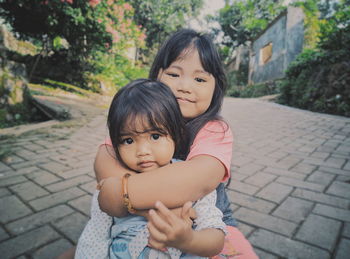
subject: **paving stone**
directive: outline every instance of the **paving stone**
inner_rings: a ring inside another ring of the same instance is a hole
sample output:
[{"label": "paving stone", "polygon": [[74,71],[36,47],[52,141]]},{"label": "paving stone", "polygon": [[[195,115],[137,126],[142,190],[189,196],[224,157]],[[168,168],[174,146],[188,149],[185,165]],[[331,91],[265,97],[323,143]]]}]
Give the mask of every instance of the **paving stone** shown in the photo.
[{"label": "paving stone", "polygon": [[281,151],[279,148],[277,151],[272,152],[266,155],[269,157],[275,158],[277,159],[281,159],[287,156],[288,154],[289,156],[289,153]]},{"label": "paving stone", "polygon": [[11,194],[7,188],[0,188],[0,198],[2,198],[2,197],[11,195]]},{"label": "paving stone", "polygon": [[9,238],[9,236],[1,226],[0,229],[0,241],[4,240],[8,238]]},{"label": "paving stone", "polygon": [[316,166],[310,165],[304,163],[300,163],[298,164],[294,167],[291,170],[291,171],[299,173],[308,175],[314,171],[316,170]]},{"label": "paving stone", "polygon": [[328,166],[320,166],[318,170],[323,172],[330,173],[338,175],[342,175],[347,176],[349,175],[349,171],[347,170],[340,169],[327,167]]},{"label": "paving stone", "polygon": [[350,206],[350,201],[345,199],[336,197],[322,193],[315,192],[307,190],[301,189],[296,189],[292,194],[292,196],[297,197],[316,202],[322,203],[333,206],[346,209]]},{"label": "paving stone", "polygon": [[86,224],[89,218],[79,213],[74,213],[65,217],[54,222],[53,225],[56,228],[71,240],[76,244],[78,240],[80,235]]},{"label": "paving stone", "polygon": [[73,187],[73,188],[61,191],[35,200],[31,201],[30,200],[30,205],[37,211],[57,205],[63,203],[83,195],[85,193],[79,189],[75,187]]},{"label": "paving stone", "polygon": [[286,168],[290,169],[294,167],[302,161],[301,159],[294,157],[290,155],[282,159],[277,162],[278,164],[284,166],[282,167]]},{"label": "paving stone", "polygon": [[249,164],[245,165],[241,167],[237,170],[237,173],[245,175],[252,175],[259,171],[260,171],[265,167],[263,166],[252,163]]},{"label": "paving stone", "polygon": [[72,247],[72,244],[68,241],[64,239],[59,239],[37,250],[32,256],[33,259],[40,259],[55,258],[57,257],[67,250]]},{"label": "paving stone", "polygon": [[322,152],[316,151],[312,153],[311,156],[312,157],[319,158],[325,160],[332,155],[330,154],[332,153],[326,152]]},{"label": "paving stone", "polygon": [[96,189],[96,180],[92,180],[92,181],[85,184],[79,186],[80,189],[82,189],[87,192],[91,194],[93,194]]},{"label": "paving stone", "polygon": [[317,204],[313,211],[313,213],[329,217],[343,221],[350,222],[350,210],[341,209],[324,205],[320,204]]},{"label": "paving stone", "polygon": [[27,179],[23,176],[16,176],[12,177],[4,178],[0,177],[1,181],[0,182],[0,187],[8,186],[23,182],[27,181]]},{"label": "paving stone", "polygon": [[59,174],[59,176],[64,178],[67,179],[83,175],[87,175],[89,172],[93,172],[93,168],[90,166],[88,167],[77,168],[67,171],[65,171]]},{"label": "paving stone", "polygon": [[48,192],[39,186],[29,181],[28,182],[22,183],[9,187],[10,189],[24,200],[27,201],[43,196],[49,194]]},{"label": "paving stone", "polygon": [[293,189],[292,187],[273,182],[271,183],[256,194],[256,196],[264,199],[272,201],[278,203],[285,199],[285,197],[289,195],[292,191]]},{"label": "paving stone", "polygon": [[308,218],[303,223],[301,227],[298,231],[296,235],[296,239],[321,247],[328,250],[328,251],[332,252],[335,246],[339,232],[340,232],[341,224],[339,221],[312,214],[310,214]]},{"label": "paving stone", "polygon": [[249,209],[248,209],[241,207],[241,208],[236,211],[235,210],[234,217],[237,219],[250,225],[251,225],[267,229],[271,231],[279,233],[290,237],[298,225],[289,221],[285,220],[269,215],[265,214]]},{"label": "paving stone", "polygon": [[244,167],[242,166],[249,164],[253,162],[253,159],[252,159],[248,157],[240,156],[236,156],[238,157],[233,157],[232,160],[232,165],[233,165],[240,167]]},{"label": "paving stone", "polygon": [[348,161],[343,168],[345,170],[346,170],[350,171],[350,161]]},{"label": "paving stone", "polygon": [[60,205],[53,208],[48,209],[31,215],[15,221],[8,224],[6,226],[9,231],[14,234],[19,234],[27,231],[55,220],[63,217],[72,213],[73,211],[72,209],[65,205]]},{"label": "paving stone", "polygon": [[40,167],[45,170],[46,170],[55,174],[58,174],[65,171],[71,170],[71,168],[63,164],[56,162],[50,161],[52,162],[43,163],[45,164],[40,164]]},{"label": "paving stone", "polygon": [[328,259],[330,258],[330,254],[324,250],[308,245],[302,242],[295,241],[281,235],[276,234],[265,230],[259,229],[250,236],[249,240],[253,245],[278,255],[284,258],[307,258]]},{"label": "paving stone", "polygon": [[276,256],[270,253],[264,251],[260,249],[254,248],[255,253],[257,254],[258,258],[265,259],[278,259],[278,256]]},{"label": "paving stone", "polygon": [[319,171],[316,171],[312,173],[307,179],[308,182],[313,182],[318,183],[322,185],[328,186],[334,179],[336,176],[332,174],[327,173]]},{"label": "paving stone", "polygon": [[8,156],[4,158],[3,157],[3,162],[4,162],[8,165],[14,164],[17,163],[25,161],[20,157],[15,155],[16,154],[12,154]]},{"label": "paving stone", "polygon": [[54,231],[50,226],[44,226],[39,228],[8,240],[0,244],[0,253],[2,258],[4,259],[16,257],[26,252],[39,247],[45,244],[58,238],[59,237],[58,233]]},{"label": "paving stone", "polygon": [[37,152],[35,151],[42,150],[46,150],[46,148],[41,145],[36,144],[34,143],[30,143],[32,144],[28,144],[24,147],[30,151]]},{"label": "paving stone", "polygon": [[12,169],[4,163],[0,161],[0,172],[4,172]]},{"label": "paving stone", "polygon": [[345,223],[344,226],[342,235],[345,237],[350,238],[350,223]]},{"label": "paving stone", "polygon": [[248,236],[256,229],[253,227],[248,225],[241,222],[238,222],[238,228],[246,238]]},{"label": "paving stone", "polygon": [[[36,166],[43,163],[47,163],[48,159],[49,158],[39,156],[37,157],[33,157],[31,160],[14,164],[13,164],[10,166],[17,170],[23,169],[24,171],[27,168],[34,166]],[[28,171],[27,173],[29,173]]]},{"label": "paving stone", "polygon": [[341,169],[346,162],[346,159],[342,159],[330,157],[331,158],[328,158],[325,162],[325,166],[326,164],[328,168],[329,167]]},{"label": "paving stone", "polygon": [[245,184],[246,183],[260,187],[262,187],[271,182],[276,178],[278,177],[274,175],[261,172],[259,172],[254,175],[251,176],[244,180]]},{"label": "paving stone", "polygon": [[41,185],[45,186],[47,185],[61,180],[60,178],[53,174],[46,171],[39,169],[41,170],[37,171],[31,173],[27,175],[28,178]]},{"label": "paving stone", "polygon": [[333,182],[331,186],[330,186],[326,192],[327,194],[331,194],[337,196],[343,197],[349,199],[350,199],[350,185],[349,183],[334,181],[336,182]]},{"label": "paving stone", "polygon": [[299,223],[305,219],[308,216],[312,209],[314,205],[314,203],[300,199],[291,197],[289,197],[271,214],[277,217],[283,218],[287,220]]},{"label": "paving stone", "polygon": [[89,176],[79,176],[77,177],[56,183],[46,186],[46,190],[47,189],[52,192],[55,192],[70,188],[70,187],[77,186],[84,183],[89,182],[92,180]]},{"label": "paving stone", "polygon": [[232,173],[231,174],[231,181],[236,181],[240,182],[249,177],[248,175],[240,174],[236,172]]},{"label": "paving stone", "polygon": [[341,239],[338,247],[336,252],[336,256],[335,259],[348,259],[350,254],[350,240],[348,239]]},{"label": "paving stone", "polygon": [[271,174],[279,176],[285,176],[297,179],[302,180],[306,178],[306,176],[307,175],[296,172],[294,172],[282,169],[275,168],[269,167],[268,167],[263,170],[264,174],[265,173]]},{"label": "paving stone", "polygon": [[6,223],[13,220],[20,218],[27,215],[31,213],[31,210],[15,196],[13,194],[12,196],[8,196],[1,198],[0,199],[0,209],[1,207],[0,214],[0,222],[2,223]]},{"label": "paving stone", "polygon": [[276,205],[274,203],[270,202],[248,195],[233,191],[228,191],[227,193],[230,198],[230,199],[234,204],[253,209],[267,214],[274,209]]},{"label": "paving stone", "polygon": [[287,177],[278,177],[276,181],[280,183],[286,184],[291,186],[298,187],[304,189],[308,189],[310,190],[322,192],[325,188],[325,186],[319,184],[308,182],[303,181]]},{"label": "paving stone", "polygon": [[229,184],[228,189],[233,190],[247,194],[249,194],[251,195],[257,192],[259,189],[258,187],[251,185],[236,181],[231,181],[230,186]]},{"label": "paving stone", "polygon": [[90,216],[90,212],[92,197],[92,195],[85,195],[77,199],[73,200],[67,203],[69,204],[69,205],[78,210],[87,216]]},{"label": "paving stone", "polygon": [[38,155],[34,152],[27,150],[24,148],[23,148],[15,153],[19,156],[26,160],[29,160]]}]

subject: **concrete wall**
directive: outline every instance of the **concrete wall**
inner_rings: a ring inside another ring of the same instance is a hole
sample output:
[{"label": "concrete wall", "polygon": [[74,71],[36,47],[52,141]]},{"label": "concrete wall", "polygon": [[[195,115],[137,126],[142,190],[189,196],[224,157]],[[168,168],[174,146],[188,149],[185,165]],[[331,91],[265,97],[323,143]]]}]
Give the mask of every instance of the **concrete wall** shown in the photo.
[{"label": "concrete wall", "polygon": [[[285,71],[288,66],[302,50],[304,35],[304,29],[303,22],[304,16],[302,11],[300,8],[288,7],[287,12],[281,15],[274,21],[269,26],[252,44],[252,51],[250,59],[249,74],[249,84],[265,82],[285,77],[284,76]],[[260,50],[269,43],[272,43],[272,58],[265,64],[261,64]]]}]

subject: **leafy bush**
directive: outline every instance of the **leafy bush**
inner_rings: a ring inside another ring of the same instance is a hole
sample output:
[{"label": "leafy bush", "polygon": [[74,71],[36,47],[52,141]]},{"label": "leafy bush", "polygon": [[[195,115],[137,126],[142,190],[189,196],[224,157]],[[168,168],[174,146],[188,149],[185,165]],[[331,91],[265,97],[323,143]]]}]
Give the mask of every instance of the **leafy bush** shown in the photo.
[{"label": "leafy bush", "polygon": [[279,93],[279,89],[278,82],[276,81],[270,81],[272,82],[267,82],[259,84],[251,85],[236,86],[230,87],[231,88],[227,91],[227,95],[233,97],[250,98],[254,98],[263,96],[276,94]]},{"label": "leafy bush", "polygon": [[342,0],[335,6],[336,12],[329,18],[320,24],[320,33],[319,40],[314,50],[305,49],[289,67],[286,73],[286,77],[281,83],[281,94],[278,101],[281,103],[309,110],[346,116],[350,116],[350,53],[349,49],[350,41],[350,0]]}]

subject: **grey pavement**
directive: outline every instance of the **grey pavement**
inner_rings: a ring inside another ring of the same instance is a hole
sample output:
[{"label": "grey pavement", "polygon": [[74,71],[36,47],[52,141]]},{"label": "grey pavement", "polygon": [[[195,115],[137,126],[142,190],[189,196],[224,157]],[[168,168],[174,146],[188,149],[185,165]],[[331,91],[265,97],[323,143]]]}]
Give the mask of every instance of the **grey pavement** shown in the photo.
[{"label": "grey pavement", "polygon": [[[231,126],[234,134],[234,143],[232,165],[232,180],[228,190],[234,212],[234,216],[239,222],[239,228],[251,242],[260,258],[334,258],[338,259],[350,257],[350,118],[309,112],[255,99],[240,99],[226,98],[224,106],[223,115]],[[75,127],[62,123],[48,129],[40,130],[14,138],[0,140],[1,150],[8,152],[0,162],[0,258],[53,258],[75,244],[88,218],[91,195],[95,187],[93,161],[98,145],[106,137],[105,111],[101,110],[79,127]]]}]

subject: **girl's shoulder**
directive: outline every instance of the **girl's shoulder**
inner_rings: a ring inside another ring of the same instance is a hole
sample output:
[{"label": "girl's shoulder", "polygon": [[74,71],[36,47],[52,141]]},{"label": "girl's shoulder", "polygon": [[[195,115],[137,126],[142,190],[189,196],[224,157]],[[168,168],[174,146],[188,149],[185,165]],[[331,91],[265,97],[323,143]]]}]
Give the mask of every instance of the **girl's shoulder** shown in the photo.
[{"label": "girl's shoulder", "polygon": [[233,135],[232,134],[229,124],[223,120],[214,120],[207,122],[199,131],[197,135],[200,134],[206,134],[217,133]]}]

